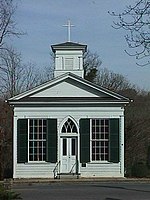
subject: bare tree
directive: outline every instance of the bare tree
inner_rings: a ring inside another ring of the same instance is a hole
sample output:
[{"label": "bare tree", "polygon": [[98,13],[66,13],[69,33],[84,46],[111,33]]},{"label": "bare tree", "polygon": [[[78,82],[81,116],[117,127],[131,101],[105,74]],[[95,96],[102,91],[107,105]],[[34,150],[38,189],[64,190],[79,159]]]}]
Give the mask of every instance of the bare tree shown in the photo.
[{"label": "bare tree", "polygon": [[[125,144],[126,142],[125,149],[125,159],[127,174],[130,175],[142,176],[145,174],[146,176],[147,171],[144,166],[148,165],[148,149],[150,146],[150,133],[149,135],[150,129],[150,122],[149,124],[150,118],[150,95],[143,92],[138,93],[134,89],[133,92],[133,97],[134,101],[126,107],[125,114],[126,116],[125,121],[126,119],[125,126]],[[138,166],[138,163],[142,163],[143,165],[139,173],[137,170],[136,174],[133,170],[136,165]],[[126,95],[128,96],[128,91],[126,91]],[[130,93],[131,95],[131,90]]]},{"label": "bare tree", "polygon": [[19,85],[19,81],[23,72],[23,68],[21,66],[21,57],[19,53],[15,52],[15,51],[12,47],[10,48],[4,49],[0,51],[0,83],[1,81],[0,89],[2,94],[6,94],[10,97],[11,96],[13,96],[19,92],[18,90],[17,92]]},{"label": "bare tree", "polygon": [[47,81],[52,80],[50,79],[54,78],[54,74],[55,64],[55,55],[53,51],[50,51],[49,56],[50,54],[50,64],[49,65],[42,68],[41,79],[41,83]]},{"label": "bare tree", "polygon": [[48,79],[44,77],[47,75],[44,73],[43,72],[43,68],[39,69],[38,68],[35,63],[33,63],[29,62],[29,63],[22,65],[23,71],[22,78],[21,76],[20,83],[20,92],[18,93],[25,91],[26,91],[33,88],[34,87],[35,87],[40,84],[46,81]]},{"label": "bare tree", "polygon": [[92,82],[94,82],[97,75],[97,73],[102,63],[102,62],[98,54],[97,53],[93,53],[89,51],[86,54],[85,52],[84,59],[84,78]]},{"label": "bare tree", "polygon": [[13,0],[0,0],[0,49],[5,48],[6,48],[5,43],[6,43],[5,39],[8,37],[13,36],[18,36],[22,34],[24,34],[17,30],[16,25],[14,18],[14,14],[16,9],[16,7],[13,2]]},{"label": "bare tree", "polygon": [[128,89],[133,87],[133,86],[123,75],[116,73],[115,73],[111,71],[106,68],[101,68],[98,72],[95,81],[97,84],[107,88],[108,89],[109,89],[116,92],[120,92],[120,91]]},{"label": "bare tree", "polygon": [[111,13],[110,14],[118,18],[118,21],[115,21],[113,27],[117,29],[123,29],[129,33],[125,37],[125,38],[130,49],[134,49],[131,52],[127,51],[128,55],[135,56],[138,61],[137,64],[140,65],[146,65],[150,64],[149,58],[150,56],[150,34],[149,30],[150,24],[150,17],[149,19],[150,13],[150,1],[148,0],[139,0],[133,5],[126,6],[126,7],[124,11],[118,14],[113,12]]},{"label": "bare tree", "polygon": [[8,98],[18,94],[22,92],[30,89],[41,83],[41,75],[40,71],[37,70],[35,65],[31,63],[25,64],[27,65],[21,63],[21,57],[20,53],[16,52],[12,47],[0,51],[0,86],[1,96]]}]

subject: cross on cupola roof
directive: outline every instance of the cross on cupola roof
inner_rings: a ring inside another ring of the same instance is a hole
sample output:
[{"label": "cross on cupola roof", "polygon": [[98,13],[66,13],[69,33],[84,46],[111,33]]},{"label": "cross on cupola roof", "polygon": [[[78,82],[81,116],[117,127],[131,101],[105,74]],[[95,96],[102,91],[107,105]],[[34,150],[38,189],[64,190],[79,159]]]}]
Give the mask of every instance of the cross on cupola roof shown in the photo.
[{"label": "cross on cupola roof", "polygon": [[71,39],[71,27],[74,27],[73,23],[72,25],[70,20],[69,19],[66,25],[63,25],[63,27],[67,27],[68,29],[68,42],[72,41],[71,40],[70,37]]}]

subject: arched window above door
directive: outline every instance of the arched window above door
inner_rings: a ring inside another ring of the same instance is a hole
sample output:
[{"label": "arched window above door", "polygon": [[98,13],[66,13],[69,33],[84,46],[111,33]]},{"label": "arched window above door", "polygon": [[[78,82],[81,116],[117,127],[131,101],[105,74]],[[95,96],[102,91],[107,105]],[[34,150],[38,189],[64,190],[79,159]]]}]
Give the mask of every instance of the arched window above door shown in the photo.
[{"label": "arched window above door", "polygon": [[77,128],[74,122],[69,118],[68,119],[64,124],[62,128],[62,133],[78,133]]}]

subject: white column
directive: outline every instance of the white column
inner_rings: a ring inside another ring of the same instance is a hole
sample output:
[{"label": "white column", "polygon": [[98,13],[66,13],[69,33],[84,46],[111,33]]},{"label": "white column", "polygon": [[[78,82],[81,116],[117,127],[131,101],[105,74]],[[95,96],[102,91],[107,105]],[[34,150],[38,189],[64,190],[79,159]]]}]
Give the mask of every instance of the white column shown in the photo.
[{"label": "white column", "polygon": [[124,158],[125,160],[124,155],[124,144],[125,146],[124,141],[124,115],[120,116],[120,122],[121,120],[120,125],[120,130],[121,128],[120,132],[121,134],[120,143],[121,141],[120,146],[120,172],[123,177],[124,177]]},{"label": "white column", "polygon": [[14,123],[13,130],[13,178],[16,178],[16,172],[17,158],[17,122],[18,118],[15,116],[14,115],[13,125]]}]

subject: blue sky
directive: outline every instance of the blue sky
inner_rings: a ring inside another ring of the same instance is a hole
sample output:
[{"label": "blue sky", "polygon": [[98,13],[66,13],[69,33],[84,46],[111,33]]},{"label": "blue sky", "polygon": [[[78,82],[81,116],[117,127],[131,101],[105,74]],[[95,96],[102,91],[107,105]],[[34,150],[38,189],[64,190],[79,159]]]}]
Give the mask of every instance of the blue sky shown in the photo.
[{"label": "blue sky", "polygon": [[22,59],[24,63],[32,62],[37,65],[37,68],[50,65],[50,58],[49,54],[51,45],[67,41],[67,29],[61,25],[66,24],[68,19],[76,26],[71,29],[71,41],[75,42],[79,42],[83,44],[87,44],[89,50],[94,53],[96,52],[100,57],[102,61],[102,67],[106,67],[116,73],[120,73],[130,80],[134,84],[136,84],[142,88],[150,91],[150,67],[140,67],[136,65],[135,58],[127,55],[124,51],[127,47],[124,37],[125,32],[122,30],[116,30],[112,28],[114,18],[109,15],[107,11],[114,11],[119,12],[123,10],[126,5],[133,4],[135,0],[64,0],[16,0],[18,6],[15,17],[18,28],[27,33],[26,35],[22,36],[18,39],[12,39],[12,43],[22,55]]}]

